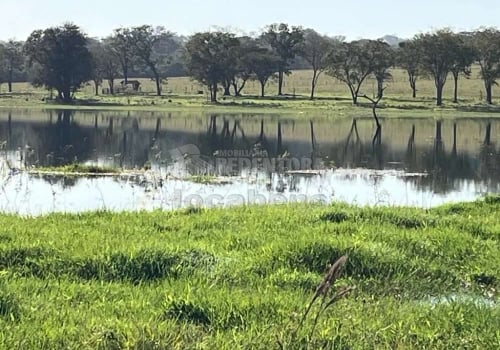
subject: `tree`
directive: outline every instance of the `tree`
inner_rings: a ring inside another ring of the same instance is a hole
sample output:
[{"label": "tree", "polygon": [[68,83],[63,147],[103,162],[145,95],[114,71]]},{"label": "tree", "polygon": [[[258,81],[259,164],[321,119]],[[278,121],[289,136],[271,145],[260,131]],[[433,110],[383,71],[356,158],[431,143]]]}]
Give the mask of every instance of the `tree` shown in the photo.
[{"label": "tree", "polygon": [[226,54],[241,44],[234,34],[223,32],[205,32],[203,33],[197,33],[190,38],[185,45],[185,53],[186,65],[189,73],[192,77],[208,87],[211,98],[211,102],[217,102],[217,96],[218,84],[223,82],[227,79],[228,73],[228,67],[232,66],[231,56]]},{"label": "tree", "polygon": [[[5,80],[6,73],[4,71],[4,67],[0,66],[0,92],[1,94],[1,90],[2,84],[5,82],[6,78]],[[0,49],[0,60],[2,56],[1,46]]]},{"label": "tree", "polygon": [[224,70],[224,77],[221,82],[221,84],[224,90],[224,96],[231,96],[231,86],[234,92],[234,96],[241,96],[241,93],[245,86],[247,81],[251,78],[253,73],[251,69],[252,61],[254,56],[253,53],[262,50],[262,43],[260,39],[256,39],[246,36],[241,37],[237,37],[238,45],[231,45],[225,53],[226,63]]},{"label": "tree", "polygon": [[240,44],[237,48],[235,57],[236,59],[235,73],[232,79],[231,83],[233,87],[235,96],[241,96],[241,92],[245,86],[247,81],[252,77],[252,66],[253,62],[252,61],[254,57],[253,53],[257,52],[262,49],[260,40],[245,36],[239,38]]},{"label": "tree", "polygon": [[277,55],[281,60],[278,67],[278,95],[283,95],[283,90],[282,92],[284,78],[284,74],[290,74],[289,66],[291,62],[295,57],[297,53],[301,52],[301,47],[304,41],[304,30],[300,27],[292,26],[294,27],[290,27],[286,24],[282,23],[280,24],[273,24],[267,27],[267,31],[262,34],[262,38],[274,49]]},{"label": "tree", "polygon": [[328,60],[336,45],[340,45],[339,41],[329,37],[321,35],[312,29],[306,29],[304,33],[304,39],[305,39],[301,55],[311,65],[313,72],[311,83],[311,89],[310,100],[313,100],[316,86],[320,76],[328,67]]},{"label": "tree", "polygon": [[492,104],[492,85],[498,85],[496,81],[500,75],[500,33],[497,29],[491,28],[485,28],[472,33],[472,40],[474,47],[476,59],[480,67],[480,75],[483,80],[486,92],[486,101],[488,104]]},{"label": "tree", "polygon": [[455,61],[454,55],[449,53],[456,51],[456,42],[454,38],[454,34],[450,31],[445,29],[436,32],[417,35],[415,39],[420,49],[421,65],[423,70],[427,72],[434,80],[436,91],[436,102],[437,106],[442,106],[442,96],[443,88],[446,82],[448,74],[450,73]]},{"label": "tree", "polygon": [[114,81],[118,78],[121,65],[116,55],[112,45],[112,41],[109,37],[101,42],[101,51],[99,51],[100,57],[98,60],[98,65],[99,63],[101,67],[102,77],[107,80],[110,94],[114,94]]},{"label": "tree", "polygon": [[89,39],[88,48],[91,54],[92,58],[92,70],[91,79],[94,83],[95,93],[96,97],[99,93],[99,86],[102,84],[104,72],[103,70],[104,50],[103,46],[101,42],[95,39]]},{"label": "tree", "polygon": [[[6,78],[5,66],[4,68],[4,66],[0,64],[0,93],[1,91],[1,85],[5,82]],[[2,62],[3,61],[4,49],[3,45],[0,42],[0,62]]]},{"label": "tree", "polygon": [[279,57],[273,52],[265,48],[260,48],[252,52],[248,57],[249,66],[252,73],[252,79],[258,80],[261,85],[261,97],[265,97],[265,86],[270,79],[276,77],[276,73],[278,68],[281,63],[281,58]]},{"label": "tree", "polygon": [[12,92],[12,84],[15,73],[19,73],[22,71],[24,62],[23,47],[23,43],[18,41],[10,40],[2,46],[0,43],[0,63],[1,69],[5,75],[5,79],[8,84],[8,93]]},{"label": "tree", "polygon": [[154,27],[147,25],[132,28],[130,33],[131,39],[131,44],[133,48],[133,54],[137,57],[139,62],[146,66],[151,72],[156,84],[156,92],[157,96],[161,96],[161,86],[162,80],[166,77],[165,70],[169,63],[166,41],[172,38],[172,34],[166,31],[164,27]]},{"label": "tree", "polygon": [[475,54],[472,45],[472,41],[468,38],[466,34],[454,34],[453,38],[455,41],[453,48],[450,52],[454,59],[450,70],[454,79],[454,97],[453,102],[458,104],[458,80],[460,75],[463,74],[467,79],[471,73],[471,66],[474,61]]},{"label": "tree", "polygon": [[71,102],[73,93],[85,82],[91,79],[92,67],[92,60],[91,55],[87,47],[87,38],[76,25],[69,23],[59,27],[54,27],[43,30],[35,30],[29,37],[25,45],[25,51],[31,65],[34,69],[33,84],[36,86],[46,86],[48,89],[57,89],[59,99],[65,102]]},{"label": "tree", "polygon": [[369,75],[373,72],[374,64],[372,54],[369,50],[370,50],[369,40],[360,40],[347,43],[342,43],[334,53],[330,57],[330,61],[327,74],[339,80],[347,85],[350,91],[353,103],[356,105],[359,92],[362,84]]},{"label": "tree", "polygon": [[392,79],[392,76],[389,70],[395,63],[395,54],[394,50],[390,45],[385,42],[380,40],[374,41],[368,41],[367,45],[368,47],[368,51],[371,57],[373,74],[377,82],[377,98],[381,99],[383,95],[383,91],[384,87],[383,85],[386,80]]},{"label": "tree", "polygon": [[123,75],[124,81],[126,84],[128,81],[128,72],[132,69],[133,59],[132,37],[130,28],[119,28],[114,30],[114,34],[109,40],[113,51],[120,63]]},{"label": "tree", "polygon": [[220,81],[224,89],[223,96],[230,96],[231,94],[230,90],[232,85],[234,87],[237,81],[237,76],[241,69],[242,59],[245,53],[242,51],[240,38],[234,38],[238,41],[238,45],[230,45],[227,49],[225,55],[226,61],[225,59],[226,64],[223,70],[224,78]]},{"label": "tree", "polygon": [[420,74],[420,54],[418,46],[416,40],[410,40],[399,43],[399,48],[397,52],[396,60],[398,65],[407,72],[409,84],[412,91],[412,97],[416,98],[417,87],[416,84],[418,78]]}]

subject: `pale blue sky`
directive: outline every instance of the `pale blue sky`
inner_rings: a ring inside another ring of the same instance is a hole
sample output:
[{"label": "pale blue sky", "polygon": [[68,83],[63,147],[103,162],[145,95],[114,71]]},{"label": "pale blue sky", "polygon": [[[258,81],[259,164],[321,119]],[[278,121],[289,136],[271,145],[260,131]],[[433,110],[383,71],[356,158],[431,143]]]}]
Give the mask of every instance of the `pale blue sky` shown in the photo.
[{"label": "pale blue sky", "polygon": [[365,38],[377,38],[387,34],[392,34],[402,37],[409,37],[416,33],[444,27],[450,27],[456,30],[469,30],[484,26],[500,26],[500,0],[416,0],[412,1],[398,0],[275,0],[255,0],[251,1],[225,0],[207,0],[203,1],[185,0],[72,0],[0,0],[0,39],[5,40],[10,38],[25,39],[35,29],[41,29],[71,21],[80,26],[90,36],[102,37],[111,33],[112,29],[122,26],[129,26],[145,24],[160,25],[180,34],[189,35],[197,31],[208,30],[214,26],[238,28],[248,33],[260,31],[265,25],[276,22],[282,22],[314,28],[321,33],[335,35],[345,35],[348,39]]}]

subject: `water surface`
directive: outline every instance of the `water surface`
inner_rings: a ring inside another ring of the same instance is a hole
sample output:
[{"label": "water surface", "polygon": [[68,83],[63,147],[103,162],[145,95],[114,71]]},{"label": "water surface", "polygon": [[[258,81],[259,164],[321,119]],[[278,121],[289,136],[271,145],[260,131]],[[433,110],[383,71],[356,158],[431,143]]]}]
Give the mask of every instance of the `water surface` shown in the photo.
[{"label": "water surface", "polygon": [[[323,202],[342,201],[363,205],[404,205],[427,207],[455,201],[473,200],[486,193],[500,193],[500,119],[476,118],[438,121],[430,119],[382,119],[378,130],[371,118],[311,119],[304,115],[297,117],[243,114],[232,115],[143,112],[104,112],[26,111],[0,111],[0,211],[27,214],[37,214],[58,211],[74,212],[99,209],[118,210],[134,210],[160,208],[171,209],[189,206],[223,206],[258,203],[281,203],[298,201]],[[123,169],[125,174],[113,177],[71,177],[28,174],[39,167],[69,164],[74,162],[103,165]]]}]

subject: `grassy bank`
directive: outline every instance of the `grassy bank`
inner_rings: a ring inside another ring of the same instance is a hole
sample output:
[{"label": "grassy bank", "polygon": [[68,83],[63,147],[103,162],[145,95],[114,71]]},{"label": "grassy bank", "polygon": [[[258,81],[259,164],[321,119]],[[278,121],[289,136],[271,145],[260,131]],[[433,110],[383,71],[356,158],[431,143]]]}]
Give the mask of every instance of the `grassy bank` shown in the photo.
[{"label": "grassy bank", "polygon": [[[159,112],[208,113],[261,114],[285,115],[289,117],[305,118],[372,117],[372,105],[362,100],[354,107],[348,96],[336,97],[323,96],[311,101],[305,96],[266,97],[262,98],[254,96],[234,97],[228,97],[216,103],[206,102],[203,97],[182,95],[170,95],[158,97],[151,94],[128,96],[121,95],[101,97],[94,97],[82,95],[72,104],[62,104],[50,101],[43,101],[38,93],[15,95],[8,99],[0,97],[0,109],[9,110],[51,110],[116,111],[128,112],[130,111]],[[432,99],[424,98],[413,100],[397,97],[387,97],[379,104],[378,113],[380,117],[442,118],[500,118],[500,106],[483,104],[479,102],[465,101],[460,104],[448,103],[440,107],[436,107]]]},{"label": "grassy bank", "polygon": [[[395,208],[359,208],[341,205],[323,206],[302,205],[201,210],[191,209],[177,212],[119,213],[100,212],[77,215],[56,214],[38,218],[0,215],[0,349],[278,349],[329,348],[342,349],[454,349],[463,348],[496,349],[500,344],[500,311],[497,300],[500,283],[500,197],[489,197],[474,203],[449,205],[430,210]],[[349,257],[340,279],[332,288],[355,287],[348,297],[338,301],[324,312],[313,327],[317,304],[301,328],[297,326],[329,263],[345,254]]]},{"label": "grassy bank", "polygon": [[[93,86],[85,86],[76,96],[75,104],[69,106],[52,102],[46,99],[50,94],[42,89],[35,88],[26,83],[14,83],[14,93],[10,94],[3,91],[0,95],[0,108],[46,108],[55,109],[70,108],[84,110],[109,110],[180,111],[225,113],[295,113],[334,116],[371,116],[371,103],[360,97],[360,106],[353,106],[348,89],[344,84],[326,75],[322,76],[317,91],[317,98],[313,101],[309,101],[309,91],[311,71],[300,70],[287,77],[285,83],[285,96],[275,96],[277,87],[275,82],[270,82],[267,87],[267,98],[258,98],[259,84],[250,81],[243,91],[243,97],[220,97],[217,104],[208,103],[206,89],[196,82],[186,77],[170,78],[164,88],[164,96],[158,97],[154,95],[154,83],[147,79],[139,79],[142,83],[142,92],[134,95],[106,95],[94,96]],[[393,80],[387,82],[387,87],[384,98],[380,104],[381,115],[389,117],[394,116],[415,116],[443,118],[450,117],[493,116],[500,115],[500,107],[496,105],[487,105],[483,103],[484,95],[478,67],[474,67],[471,79],[461,79],[459,83],[459,104],[452,102],[453,91],[451,83],[446,84],[444,94],[445,98],[443,107],[436,107],[434,98],[435,92],[434,82],[427,78],[423,78],[418,81],[418,94],[416,99],[411,98],[406,73],[400,69],[392,69]],[[360,92],[373,97],[376,85],[373,80],[366,80]],[[500,89],[495,87],[493,93],[494,97],[500,93]]]}]

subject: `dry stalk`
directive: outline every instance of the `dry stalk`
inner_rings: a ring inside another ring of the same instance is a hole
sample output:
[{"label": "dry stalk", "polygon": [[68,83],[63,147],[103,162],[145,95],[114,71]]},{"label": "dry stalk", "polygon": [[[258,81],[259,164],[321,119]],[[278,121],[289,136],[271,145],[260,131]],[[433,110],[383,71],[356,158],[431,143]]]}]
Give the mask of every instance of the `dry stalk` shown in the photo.
[{"label": "dry stalk", "polygon": [[299,329],[303,323],[311,309],[315,301],[321,296],[323,296],[323,304],[326,297],[332,286],[338,278],[340,274],[342,268],[347,261],[347,257],[348,256],[344,255],[337,260],[330,268],[325,275],[322,281],[318,286],[314,294],[312,299],[303,315],[299,324]]}]

